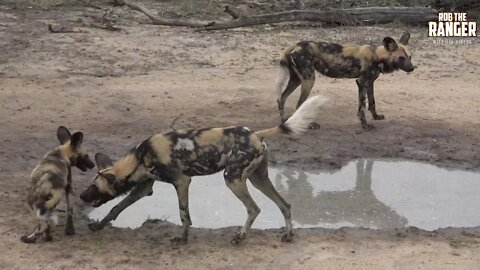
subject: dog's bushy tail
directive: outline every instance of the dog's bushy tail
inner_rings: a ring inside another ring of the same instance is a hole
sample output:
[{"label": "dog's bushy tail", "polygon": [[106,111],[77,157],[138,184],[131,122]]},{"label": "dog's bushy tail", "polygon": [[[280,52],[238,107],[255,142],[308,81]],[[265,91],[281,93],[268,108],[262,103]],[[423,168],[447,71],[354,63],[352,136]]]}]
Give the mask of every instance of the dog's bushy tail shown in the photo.
[{"label": "dog's bushy tail", "polygon": [[41,195],[34,199],[33,204],[34,205],[30,205],[32,209],[36,212],[37,218],[41,220],[51,221],[55,224],[59,223],[58,222],[58,218],[54,210],[56,206],[60,202],[63,192],[59,189],[52,189],[52,191],[45,195]]},{"label": "dog's bushy tail", "polygon": [[283,90],[285,89],[287,81],[289,80],[290,76],[290,71],[288,65],[288,61],[285,55],[281,58],[275,85],[275,87],[277,95],[277,101],[280,101],[282,96]]},{"label": "dog's bushy tail", "polygon": [[308,130],[311,123],[314,122],[319,113],[320,108],[328,99],[320,95],[317,95],[306,100],[287,121],[276,127],[263,130],[254,133],[259,137],[265,137],[272,136],[278,134],[285,134],[294,136],[298,136],[303,134]]}]

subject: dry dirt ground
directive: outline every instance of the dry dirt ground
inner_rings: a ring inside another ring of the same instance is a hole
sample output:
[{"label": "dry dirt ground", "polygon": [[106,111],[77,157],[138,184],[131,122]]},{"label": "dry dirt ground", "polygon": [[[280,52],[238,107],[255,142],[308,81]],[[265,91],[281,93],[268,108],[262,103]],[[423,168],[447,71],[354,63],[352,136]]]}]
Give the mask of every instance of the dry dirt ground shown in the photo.
[{"label": "dry dirt ground", "polygon": [[[352,159],[390,157],[427,161],[440,166],[478,171],[480,167],[480,102],[479,95],[480,46],[475,38],[467,45],[434,44],[426,35],[426,29],[398,25],[350,28],[346,27],[325,28],[318,25],[268,26],[213,32],[196,32],[190,29],[151,26],[142,15],[124,8],[116,8],[120,32],[110,32],[87,26],[103,12],[90,8],[12,9],[0,5],[0,266],[5,269],[251,269],[480,269],[480,228],[464,229],[448,229],[432,232],[421,231],[414,228],[389,231],[344,228],[336,230],[318,229],[297,229],[294,243],[283,244],[279,240],[280,230],[255,230],[241,246],[232,246],[228,240],[238,228],[192,229],[190,243],[184,246],[172,246],[168,239],[180,231],[180,227],[164,222],[152,221],[135,230],[108,227],[97,233],[90,232],[86,226],[88,219],[77,211],[75,218],[77,235],[70,237],[63,236],[61,222],[54,233],[54,242],[29,245],[19,242],[20,236],[32,228],[34,220],[25,204],[28,174],[46,151],[56,146],[55,130],[60,124],[85,133],[85,144],[93,153],[101,151],[117,158],[149,135],[168,130],[173,119],[182,113],[175,128],[199,128],[216,126],[245,125],[253,129],[271,127],[279,123],[273,86],[276,73],[276,62],[284,48],[302,39],[346,42],[379,43],[386,34],[398,38],[405,29],[412,33],[411,44],[417,69],[410,74],[381,75],[376,84],[377,111],[386,115],[386,121],[375,122],[376,130],[361,133],[356,115],[357,93],[355,81],[318,77],[312,93],[330,97],[319,118],[321,126],[298,139],[274,138],[267,140],[271,150],[271,162],[283,166],[293,166],[307,170],[337,169]],[[81,173],[74,169],[74,187],[77,195],[86,187],[94,172]],[[48,24],[71,27],[79,33],[52,34],[47,29]],[[298,95],[296,91],[288,101],[288,113],[292,112]],[[76,209],[83,207],[78,199]]]}]

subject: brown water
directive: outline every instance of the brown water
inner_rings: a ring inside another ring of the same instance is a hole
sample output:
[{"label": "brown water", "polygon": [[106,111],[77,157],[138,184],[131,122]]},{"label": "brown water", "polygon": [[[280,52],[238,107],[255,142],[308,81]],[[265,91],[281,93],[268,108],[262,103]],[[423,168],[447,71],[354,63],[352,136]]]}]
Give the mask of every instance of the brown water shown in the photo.
[{"label": "brown water", "polygon": [[[480,174],[458,170],[447,170],[428,164],[408,161],[386,160],[359,160],[351,162],[335,173],[300,171],[290,168],[269,168],[270,177],[277,189],[292,206],[292,214],[295,227],[315,227],[338,228],[343,226],[381,229],[402,228],[411,225],[428,231],[444,227],[472,227],[480,225]],[[190,188],[190,213],[194,227],[213,228],[243,225],[247,212],[241,203],[226,186],[221,173],[213,175],[193,178]],[[180,225],[176,193],[171,185],[159,182],[154,184],[154,194],[139,201],[126,210],[113,222],[112,226],[137,228],[147,219],[164,219]],[[276,205],[249,184],[249,190],[262,211],[254,223],[253,228],[278,228],[284,226],[283,218]],[[101,219],[121,199],[118,199],[90,211],[89,215],[90,219]]]}]

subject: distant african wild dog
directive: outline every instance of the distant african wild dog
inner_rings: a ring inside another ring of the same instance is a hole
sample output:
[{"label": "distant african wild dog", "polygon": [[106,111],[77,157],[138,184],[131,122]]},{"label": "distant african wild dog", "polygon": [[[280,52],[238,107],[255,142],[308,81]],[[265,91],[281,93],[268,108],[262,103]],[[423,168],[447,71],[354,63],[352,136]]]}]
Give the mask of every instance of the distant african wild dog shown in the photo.
[{"label": "distant african wild dog", "polygon": [[37,166],[33,170],[30,177],[31,184],[29,190],[27,200],[28,204],[34,212],[38,220],[38,224],[33,233],[22,236],[21,241],[27,243],[34,243],[38,237],[44,234],[47,241],[52,241],[51,231],[52,225],[57,222],[57,217],[54,212],[56,206],[65,194],[67,205],[67,220],[65,230],[66,235],[74,235],[73,216],[71,166],[75,166],[83,171],[94,168],[94,164],[90,159],[86,150],[82,147],[83,133],[77,132],[71,135],[67,128],[60,126],[57,131],[57,137],[60,142],[60,146],[47,153]]},{"label": "distant african wild dog", "polygon": [[248,216],[245,225],[232,239],[232,243],[239,243],[244,239],[260,210],[248,192],[246,183],[247,177],[255,187],[276,203],[285,218],[286,232],[282,237],[282,241],[291,241],[293,236],[290,206],[276,191],[268,176],[268,166],[267,145],[262,141],[264,137],[280,134],[300,135],[307,130],[309,125],[316,117],[320,107],[327,99],[320,96],[315,96],[306,101],[289,120],[277,127],[254,132],[245,127],[212,128],[197,130],[179,130],[155,135],[147,139],[131,150],[121,159],[113,164],[109,157],[100,153],[96,155],[96,160],[99,170],[98,175],[93,178],[92,183],[79,197],[96,208],[110,200],[131,190],[127,197],[118,204],[99,222],[89,224],[89,228],[94,231],[102,229],[107,223],[114,219],[126,208],[141,198],[153,194],[152,187],[155,180],[161,181],[173,184],[177,192],[181,220],[183,227],[183,232],[180,237],[176,237],[171,241],[180,242],[187,242],[189,227],[192,223],[189,215],[188,191],[192,176],[209,175],[224,170],[224,177],[226,184],[231,190],[242,202],[247,209]]},{"label": "distant african wild dog", "polygon": [[326,76],[333,78],[356,78],[359,94],[358,116],[364,129],[369,129],[374,127],[367,123],[365,116],[365,99],[367,95],[369,108],[374,120],[383,120],[384,116],[376,113],[374,94],[374,82],[378,77],[380,73],[390,73],[399,69],[409,72],[414,70],[411,60],[411,54],[407,46],[410,37],[410,33],[405,33],[400,37],[399,44],[393,39],[387,36],[383,40],[383,46],[361,45],[341,45],[333,43],[302,41],[287,49],[280,61],[280,68],[276,83],[278,107],[282,121],[285,121],[284,112],[285,99],[301,84],[301,93],[297,104],[297,108],[307,99],[314,84],[315,78],[315,70]]}]

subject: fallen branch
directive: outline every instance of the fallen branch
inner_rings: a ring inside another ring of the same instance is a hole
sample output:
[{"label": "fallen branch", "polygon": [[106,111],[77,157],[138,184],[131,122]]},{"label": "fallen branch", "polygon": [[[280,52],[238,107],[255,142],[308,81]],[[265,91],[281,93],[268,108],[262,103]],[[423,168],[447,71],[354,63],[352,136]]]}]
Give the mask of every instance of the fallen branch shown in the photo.
[{"label": "fallen branch", "polygon": [[310,21],[344,25],[358,25],[382,24],[396,22],[401,22],[409,24],[422,24],[434,20],[438,17],[438,12],[433,9],[425,7],[369,7],[367,8],[339,9],[335,10],[319,11],[297,10],[268,14],[246,17],[240,17],[235,20],[213,24],[204,27],[204,30],[212,30],[231,29],[240,27],[264,24],[285,22],[298,21]]},{"label": "fallen branch", "polygon": [[364,24],[382,24],[396,22],[402,22],[408,24],[413,24],[415,25],[427,23],[430,21],[438,19],[438,11],[432,8],[428,7],[423,7],[370,7],[360,8],[342,9],[342,11],[348,14]]},{"label": "fallen branch", "polygon": [[88,6],[96,9],[101,9],[99,10],[103,9],[103,8],[97,5],[85,0],[78,0]]},{"label": "fallen branch", "polygon": [[52,33],[81,33],[81,31],[76,31],[70,28],[65,27],[61,27],[58,29],[54,29],[52,25],[50,24],[48,24],[48,30]]},{"label": "fallen branch", "polygon": [[93,23],[91,23],[89,27],[96,28],[108,31],[121,31],[121,28],[120,28],[114,26],[110,23],[104,24],[106,25],[101,25]]},{"label": "fallen branch", "polygon": [[170,125],[170,127],[174,132],[176,129],[174,127],[176,121],[182,116],[183,116],[183,113],[180,114],[174,119]]},{"label": "fallen branch", "polygon": [[151,20],[152,24],[170,26],[181,26],[195,28],[199,30],[215,30],[230,29],[248,26],[276,23],[298,21],[322,22],[324,23],[342,25],[357,25],[382,24],[396,22],[402,22],[408,24],[423,24],[429,21],[436,20],[438,16],[438,12],[432,8],[424,7],[372,7],[345,9],[328,10],[322,11],[296,10],[267,14],[252,16],[242,16],[228,6],[225,7],[225,11],[232,16],[235,20],[220,22],[212,22],[208,23],[202,22],[180,21],[180,20],[160,18],[143,6],[133,3],[128,0],[113,0],[113,5],[125,5],[132,9],[143,13]]},{"label": "fallen branch", "polygon": [[34,103],[35,105],[35,102],[32,102],[32,103],[26,106],[21,107],[16,110],[18,111],[22,111],[26,109],[31,109],[31,107]]},{"label": "fallen branch", "polygon": [[204,30],[217,30],[238,28],[240,27],[274,23],[297,21],[312,21],[323,22],[332,24],[351,25],[356,24],[355,19],[342,11],[337,10],[325,11],[292,10],[294,11],[290,11],[268,14],[245,17],[241,17],[235,20],[224,22],[211,24],[204,27]]}]

